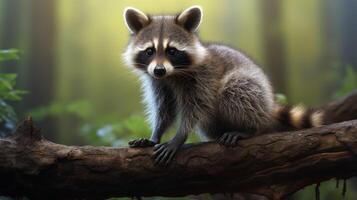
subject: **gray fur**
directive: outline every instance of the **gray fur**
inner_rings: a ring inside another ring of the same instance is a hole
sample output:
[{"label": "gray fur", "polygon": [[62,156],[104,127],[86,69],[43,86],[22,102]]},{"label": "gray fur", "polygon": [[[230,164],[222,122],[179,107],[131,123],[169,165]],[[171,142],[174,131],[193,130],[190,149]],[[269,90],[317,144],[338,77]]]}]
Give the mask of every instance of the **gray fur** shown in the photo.
[{"label": "gray fur", "polygon": [[[227,133],[225,137],[230,138],[231,143],[235,142],[234,134],[247,136],[261,133],[271,129],[275,123],[272,116],[274,105],[272,89],[269,81],[261,69],[249,58],[242,53],[232,48],[223,45],[211,44],[206,45],[202,44],[195,33],[186,31],[176,23],[173,16],[162,17],[151,17],[151,23],[132,37],[130,44],[125,55],[134,54],[132,47],[146,42],[159,35],[186,47],[188,54],[195,60],[190,66],[184,69],[175,69],[173,73],[162,79],[156,79],[146,72],[140,74],[144,91],[144,101],[147,106],[148,113],[152,129],[151,142],[160,143],[161,137],[173,122],[177,120],[179,125],[176,136],[170,142],[155,145],[155,155],[157,163],[168,163],[182,144],[186,141],[187,135],[196,128],[197,132],[210,140],[217,140]],[[136,142],[135,146],[146,146]]]}]

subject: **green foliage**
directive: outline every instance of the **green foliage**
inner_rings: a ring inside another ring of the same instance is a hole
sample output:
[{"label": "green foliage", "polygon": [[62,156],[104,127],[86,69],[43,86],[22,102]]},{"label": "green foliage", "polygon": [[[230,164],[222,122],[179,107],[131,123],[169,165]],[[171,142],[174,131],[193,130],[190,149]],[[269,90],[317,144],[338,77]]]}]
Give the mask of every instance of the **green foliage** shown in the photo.
[{"label": "green foliage", "polygon": [[275,94],[275,100],[278,104],[283,105],[287,105],[288,103],[287,97],[283,94],[279,93]]},{"label": "green foliage", "polygon": [[42,120],[47,117],[54,117],[64,115],[72,115],[77,117],[80,119],[87,119],[91,116],[93,115],[93,108],[90,102],[89,102],[85,100],[75,100],[77,101],[65,102],[53,102],[48,105],[39,107],[31,110],[29,111],[29,115],[30,115],[36,120]]},{"label": "green foliage", "polygon": [[[147,138],[151,135],[151,130],[143,114],[133,114],[128,117],[120,120],[116,119],[106,120],[101,120],[99,116],[97,119],[93,119],[88,123],[83,124],[81,127],[81,134],[91,143],[104,145],[119,146],[127,146],[127,142],[134,139],[139,138]],[[167,131],[167,132],[162,139],[162,141],[166,141],[173,137],[176,130],[172,129]],[[198,142],[200,141],[196,134],[189,134],[188,142]]]},{"label": "green foliage", "polygon": [[127,118],[120,120],[116,120],[116,122],[86,123],[81,126],[81,134],[86,138],[92,143],[106,145],[116,146],[120,146],[127,145],[127,141],[135,138],[142,137],[148,137],[150,134],[150,129],[143,116],[138,114],[133,114]]},{"label": "green foliage", "polygon": [[93,104],[91,102],[84,100],[72,100],[74,101],[62,102],[53,102],[47,105],[36,108],[29,111],[27,115],[30,115],[37,121],[43,120],[49,117],[75,117],[79,124],[79,128],[78,132],[91,144],[106,145],[117,146],[126,145],[128,140],[139,137],[146,137],[150,134],[150,130],[143,116],[138,114],[133,114],[124,119],[120,120],[113,116],[99,116],[95,113]]},{"label": "green foliage", "polygon": [[[150,136],[151,130],[143,114],[135,113],[123,119],[119,119],[114,115],[109,115],[103,116],[97,115],[91,102],[83,100],[74,100],[76,101],[62,102],[53,102],[48,105],[33,109],[27,114],[30,115],[37,121],[43,120],[48,117],[54,117],[58,118],[63,117],[75,117],[79,125],[79,130],[78,131],[88,143],[97,145],[116,146],[127,146],[127,141],[137,138],[146,138]],[[198,142],[199,140],[195,134],[190,134],[188,140],[190,142]],[[164,142],[169,139],[175,132],[170,129],[163,139]]]},{"label": "green foliage", "polygon": [[27,93],[27,91],[15,89],[17,74],[11,73],[0,73],[0,99],[4,100],[15,101],[19,101],[21,100],[23,95]]},{"label": "green foliage", "polygon": [[357,73],[352,66],[347,66],[345,72],[345,77],[342,81],[342,83],[340,87],[337,91],[335,95],[335,97],[340,97],[344,96],[357,88]]},{"label": "green foliage", "polygon": [[[19,101],[21,100],[23,95],[27,93],[27,92],[23,90],[19,90],[15,88],[16,82],[17,74],[11,73],[0,73],[0,124],[4,124],[5,128],[9,129],[13,128],[13,126],[16,120],[16,114],[13,108],[9,103],[9,102],[14,101]],[[15,60],[19,59],[19,54],[18,50],[12,49],[8,50],[0,50],[0,62],[4,61]]]},{"label": "green foliage", "polygon": [[18,60],[19,58],[19,51],[16,49],[11,49],[7,50],[0,50],[0,62],[8,60]]},{"label": "green foliage", "polygon": [[[334,99],[340,98],[344,96],[357,89],[357,71],[351,66],[349,65],[345,67],[344,76],[339,87],[335,92],[333,96]],[[282,105],[286,105],[288,104],[288,100],[286,96],[284,94],[278,93],[276,94],[275,95],[275,100],[278,104]]]},{"label": "green foliage", "polygon": [[[319,189],[320,189],[320,199],[344,199],[348,200],[350,199],[354,199],[357,195],[356,191],[351,188],[356,180],[356,178],[352,178],[348,180],[346,180],[346,194],[344,198],[342,194],[343,192],[343,180],[339,180],[338,183],[334,180],[326,181],[327,182],[322,182]],[[311,185],[299,191],[292,196],[292,199],[312,199],[315,195],[316,186],[315,185]]]}]

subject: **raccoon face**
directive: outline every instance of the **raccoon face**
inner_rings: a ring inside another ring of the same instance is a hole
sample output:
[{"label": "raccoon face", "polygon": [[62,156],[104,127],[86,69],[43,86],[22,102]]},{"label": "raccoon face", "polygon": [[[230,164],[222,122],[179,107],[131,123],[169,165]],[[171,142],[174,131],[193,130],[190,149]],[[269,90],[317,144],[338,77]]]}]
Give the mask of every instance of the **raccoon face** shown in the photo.
[{"label": "raccoon face", "polygon": [[195,6],[187,9],[181,13],[175,16],[149,16],[134,8],[127,8],[124,12],[124,16],[126,24],[131,34],[130,42],[124,54],[124,58],[128,65],[159,79],[165,77],[192,69],[203,61],[207,51],[200,42],[195,33],[201,21],[202,11],[200,7]]}]

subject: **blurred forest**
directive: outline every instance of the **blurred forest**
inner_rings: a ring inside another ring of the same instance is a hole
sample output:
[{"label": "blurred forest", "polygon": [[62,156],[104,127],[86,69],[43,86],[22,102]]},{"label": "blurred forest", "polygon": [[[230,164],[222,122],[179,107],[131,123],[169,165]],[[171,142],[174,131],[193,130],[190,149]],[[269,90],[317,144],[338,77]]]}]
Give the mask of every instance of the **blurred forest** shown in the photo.
[{"label": "blurred forest", "polygon": [[[203,21],[200,28],[201,40],[220,42],[241,49],[257,61],[271,78],[276,92],[282,100],[291,103],[301,103],[311,106],[316,106],[342,96],[357,87],[357,1],[347,0],[293,0],[289,1],[277,0],[225,0],[221,1],[205,0],[192,1],[188,0],[101,0],[0,0],[0,77],[0,122],[2,126],[0,133],[12,129],[15,121],[31,114],[38,123],[46,137],[56,142],[66,144],[86,144],[124,146],[129,139],[148,136],[150,131],[144,119],[143,108],[141,104],[138,78],[124,66],[121,55],[127,43],[129,34],[124,24],[122,13],[125,6],[132,6],[153,14],[176,13],[192,5],[202,5],[204,12]],[[341,189],[335,189],[335,182],[321,184],[321,199],[342,199]],[[294,199],[313,199],[314,186],[294,195]],[[355,181],[349,181],[346,199],[357,199],[357,191]],[[193,135],[190,141],[198,141]]]}]

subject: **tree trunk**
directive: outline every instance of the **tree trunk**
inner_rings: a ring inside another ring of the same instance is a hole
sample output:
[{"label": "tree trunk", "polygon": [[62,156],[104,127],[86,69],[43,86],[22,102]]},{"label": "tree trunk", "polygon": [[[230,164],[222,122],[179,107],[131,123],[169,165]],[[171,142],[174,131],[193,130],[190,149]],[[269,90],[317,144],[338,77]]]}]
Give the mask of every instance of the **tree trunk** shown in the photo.
[{"label": "tree trunk", "polygon": [[282,27],[281,22],[283,18],[281,15],[282,11],[281,7],[282,5],[281,1],[277,0],[271,0],[269,1],[262,1],[262,7],[261,5],[262,15],[262,24],[264,47],[265,62],[265,66],[269,68],[271,72],[269,74],[277,92],[282,93],[286,93],[286,86],[287,84],[286,79],[287,73],[286,75],[285,53],[283,38],[283,32],[279,29]]},{"label": "tree trunk", "polygon": [[[26,90],[30,91],[30,93],[24,97],[24,105],[26,109],[33,108],[49,104],[53,101],[54,97],[56,74],[55,52],[56,50],[56,8],[55,6],[57,1],[50,0],[32,0],[30,6],[31,28],[31,34],[28,61],[26,69],[27,80],[26,81]],[[50,131],[45,135],[51,139],[55,139],[57,133],[56,124],[53,118],[45,119],[41,125],[44,129]]]}]

